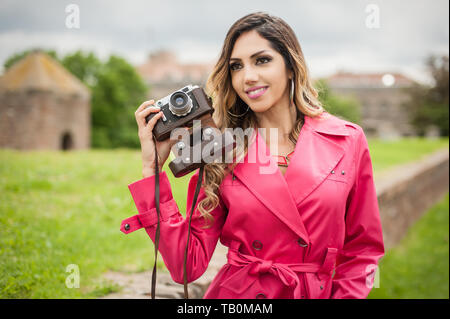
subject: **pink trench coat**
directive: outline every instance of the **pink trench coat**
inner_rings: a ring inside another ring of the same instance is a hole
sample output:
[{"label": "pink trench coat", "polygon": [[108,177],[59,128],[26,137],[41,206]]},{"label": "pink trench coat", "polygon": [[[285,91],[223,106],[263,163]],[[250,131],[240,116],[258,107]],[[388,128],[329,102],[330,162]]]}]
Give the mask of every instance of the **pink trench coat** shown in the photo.
[{"label": "pink trench coat", "polygon": [[[293,156],[284,176],[279,169],[261,135],[255,130],[256,138],[249,148],[249,152],[258,151],[267,157],[257,156],[256,163],[248,163],[248,156],[234,168],[234,176],[230,173],[224,179],[220,187],[220,206],[211,212],[215,220],[211,228],[203,229],[204,222],[196,209],[192,220],[187,269],[189,283],[204,274],[218,241],[229,248],[227,257],[228,261],[220,270],[206,292],[204,298],[248,298],[366,298],[371,289],[378,261],[384,254],[383,239],[370,155],[365,135],[358,125],[340,119],[324,112],[319,119],[305,116],[305,122],[298,139]],[[183,284],[183,259],[187,233],[187,220],[182,217],[174,200],[166,173],[160,175],[161,237],[159,251],[174,281]],[[143,227],[154,241],[157,220],[154,199],[154,176],[137,181],[128,186],[139,214],[124,220],[121,225],[121,231],[127,234]],[[198,169],[189,182],[187,206],[190,212],[198,175]],[[263,169],[275,168],[273,174],[262,174]],[[202,187],[197,202],[206,197]]]}]

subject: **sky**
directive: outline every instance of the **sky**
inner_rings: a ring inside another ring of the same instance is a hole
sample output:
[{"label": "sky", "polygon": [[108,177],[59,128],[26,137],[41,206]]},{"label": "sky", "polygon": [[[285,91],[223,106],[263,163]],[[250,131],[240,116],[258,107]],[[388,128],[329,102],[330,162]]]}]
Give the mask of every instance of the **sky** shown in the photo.
[{"label": "sky", "polygon": [[34,1],[18,0],[0,0],[0,74],[6,59],[13,54],[28,49],[37,47],[56,50],[58,54],[63,55],[79,50],[93,51],[103,60],[113,53],[122,56],[135,66],[144,63],[150,53],[162,49],[173,50],[181,62],[188,63],[217,61],[227,31],[236,20],[249,13],[261,11],[280,17],[290,25],[297,35],[312,77],[328,76],[338,71],[361,72],[400,72],[418,81],[428,82],[430,78],[424,65],[426,57],[432,54],[449,54],[449,0],[441,0],[269,0],[229,0],[225,1],[207,0],[142,0],[112,1],[96,0],[84,1],[38,0]]}]

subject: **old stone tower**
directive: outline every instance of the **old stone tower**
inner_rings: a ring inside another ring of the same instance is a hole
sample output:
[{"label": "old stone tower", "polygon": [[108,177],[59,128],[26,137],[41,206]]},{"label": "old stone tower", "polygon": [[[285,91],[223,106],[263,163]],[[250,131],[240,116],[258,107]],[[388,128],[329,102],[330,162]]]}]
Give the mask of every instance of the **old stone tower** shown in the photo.
[{"label": "old stone tower", "polygon": [[38,51],[34,51],[11,67],[0,79],[0,148],[11,148],[25,150],[57,150],[86,149],[90,147],[90,92],[79,80],[57,62],[45,53]]}]

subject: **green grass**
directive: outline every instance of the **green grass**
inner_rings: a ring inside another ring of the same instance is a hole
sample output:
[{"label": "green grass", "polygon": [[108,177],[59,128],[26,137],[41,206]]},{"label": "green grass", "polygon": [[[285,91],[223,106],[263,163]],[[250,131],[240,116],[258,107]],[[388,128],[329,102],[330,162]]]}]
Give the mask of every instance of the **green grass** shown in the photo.
[{"label": "green grass", "polygon": [[[97,150],[68,152],[24,152],[0,149],[0,298],[93,298],[119,289],[100,279],[102,274],[108,270],[127,271],[133,272],[151,269],[153,262],[153,246],[144,229],[125,236],[119,229],[121,220],[137,213],[127,185],[142,178],[141,173],[141,156],[139,150]],[[434,150],[448,145],[448,139],[433,141],[417,139],[400,141],[394,145],[369,140],[375,170],[400,163],[414,160]],[[186,195],[188,183],[191,174],[180,179],[174,178],[166,166],[175,199],[183,215],[186,209]],[[66,267],[71,264],[78,265],[80,272],[80,289],[66,287]],[[394,153],[393,157],[402,161],[393,160],[385,155],[387,149]]]},{"label": "green grass", "polygon": [[[125,235],[119,231],[120,221],[135,214],[136,209],[126,185],[141,178],[140,152],[127,150],[103,151],[87,151],[66,153],[60,152],[19,152],[1,150],[0,155],[0,187],[1,191],[0,212],[0,298],[74,298],[83,296],[94,297],[108,288],[108,284],[97,280],[100,274],[109,269],[116,270],[138,271],[150,268],[153,258],[153,245],[143,230],[129,235]],[[65,287],[66,267],[70,264],[77,264],[80,270],[80,289],[69,289]]]},{"label": "green grass", "polygon": [[377,139],[368,139],[368,142],[371,156],[373,163],[374,173],[379,172],[407,162],[419,160],[428,154],[438,149],[449,147],[449,139],[447,138],[432,139],[416,138],[407,138],[397,141],[384,141]]},{"label": "green grass", "polygon": [[379,266],[379,288],[374,288],[369,295],[369,299],[449,299],[449,194],[447,193],[444,199],[437,204],[410,228],[400,244],[386,253]]}]

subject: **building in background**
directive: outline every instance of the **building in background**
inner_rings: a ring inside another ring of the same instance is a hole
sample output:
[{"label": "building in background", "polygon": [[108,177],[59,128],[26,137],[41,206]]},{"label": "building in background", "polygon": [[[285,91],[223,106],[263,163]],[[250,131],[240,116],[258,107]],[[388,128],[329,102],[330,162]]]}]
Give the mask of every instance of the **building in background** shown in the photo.
[{"label": "building in background", "polygon": [[328,85],[333,93],[344,96],[351,96],[355,98],[360,102],[361,110],[362,126],[367,135],[372,136],[389,139],[404,136],[410,136],[415,135],[414,128],[409,123],[409,119],[407,111],[403,105],[409,98],[405,90],[413,85],[414,81],[399,73],[369,73],[359,74],[344,72],[339,72],[327,78]]},{"label": "building in background", "polygon": [[157,100],[189,84],[198,85],[204,87],[207,79],[215,64],[211,63],[185,64],[180,63],[174,54],[168,51],[159,51],[149,55],[149,59],[144,64],[137,67],[137,71],[141,76],[150,88],[148,97],[152,99]]},{"label": "building in background", "polygon": [[8,70],[0,79],[0,147],[27,150],[55,150],[86,149],[90,147],[90,92],[81,82],[61,65],[45,53],[38,51],[34,51],[12,66]]}]

